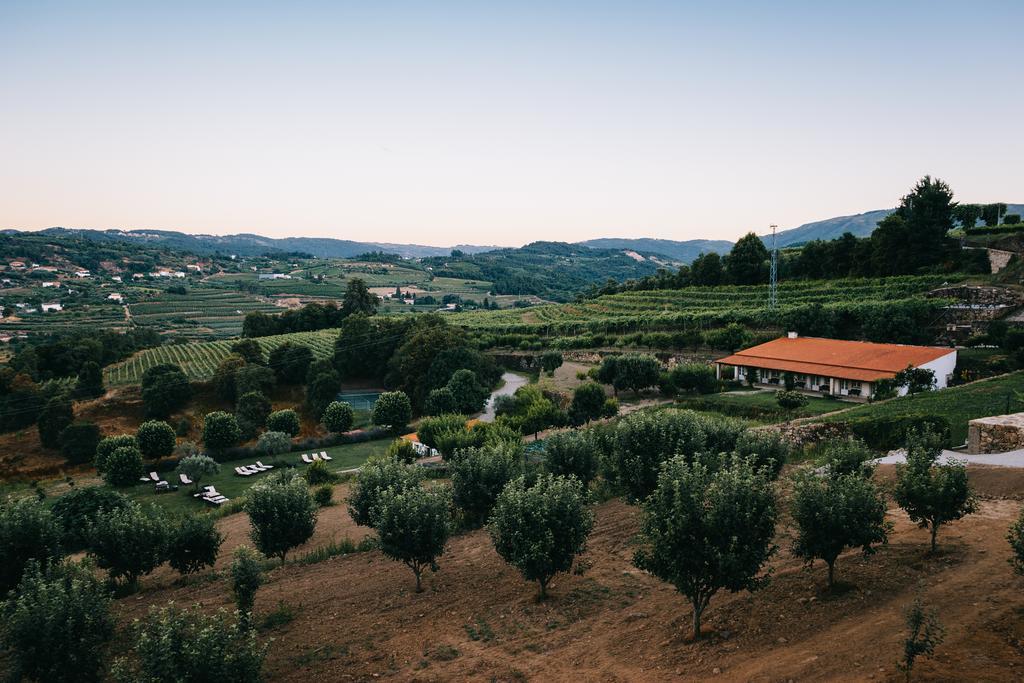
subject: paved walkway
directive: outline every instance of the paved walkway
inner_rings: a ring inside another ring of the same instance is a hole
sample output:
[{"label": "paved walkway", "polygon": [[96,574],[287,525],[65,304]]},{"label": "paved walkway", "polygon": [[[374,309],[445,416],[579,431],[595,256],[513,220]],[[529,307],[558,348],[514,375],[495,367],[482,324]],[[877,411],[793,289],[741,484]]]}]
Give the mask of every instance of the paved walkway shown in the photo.
[{"label": "paved walkway", "polygon": [[[1017,468],[1024,468],[1024,449],[996,454],[968,454],[944,449],[938,460],[939,463],[945,463],[951,460],[965,461],[969,464],[973,464]],[[905,450],[890,451],[890,454],[874,461],[881,464],[905,463]]]}]

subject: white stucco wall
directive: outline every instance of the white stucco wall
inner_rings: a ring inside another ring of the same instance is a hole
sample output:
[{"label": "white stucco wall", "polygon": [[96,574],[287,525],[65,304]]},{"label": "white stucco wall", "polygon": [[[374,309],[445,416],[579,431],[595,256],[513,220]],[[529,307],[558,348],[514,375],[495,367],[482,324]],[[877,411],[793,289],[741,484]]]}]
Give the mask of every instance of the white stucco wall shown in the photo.
[{"label": "white stucco wall", "polygon": [[954,372],[957,361],[957,350],[951,349],[949,353],[935,360],[918,367],[931,370],[935,373],[936,381],[935,389],[941,389],[946,388]]}]

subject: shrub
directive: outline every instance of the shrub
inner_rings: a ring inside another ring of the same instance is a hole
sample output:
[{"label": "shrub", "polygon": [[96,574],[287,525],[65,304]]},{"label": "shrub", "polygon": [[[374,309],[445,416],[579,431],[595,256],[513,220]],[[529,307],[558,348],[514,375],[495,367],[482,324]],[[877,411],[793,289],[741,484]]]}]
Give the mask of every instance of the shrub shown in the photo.
[{"label": "shrub", "polygon": [[330,506],[332,503],[333,491],[333,487],[329,485],[325,485],[317,488],[314,492],[313,496],[317,506],[322,508]]},{"label": "shrub", "polygon": [[409,398],[404,392],[398,391],[382,392],[374,405],[372,416],[373,423],[380,426],[389,428],[392,432],[397,434],[404,430],[412,417],[412,410]]},{"label": "shrub", "polygon": [[554,372],[563,364],[563,358],[561,353],[557,351],[544,352],[540,357],[540,365],[544,372],[553,377]]},{"label": "shrub", "polygon": [[446,386],[430,391],[424,404],[424,412],[428,415],[439,415],[458,412],[458,405],[454,393]]},{"label": "shrub", "polygon": [[585,382],[574,389],[572,401],[569,408],[569,416],[572,422],[578,425],[588,423],[593,420],[602,417],[605,411],[606,396],[603,387],[595,382]]},{"label": "shrub", "polygon": [[0,501],[0,597],[15,587],[21,579],[27,565],[33,561],[45,569],[51,561],[59,559],[62,555],[61,550],[62,530],[55,515],[36,498],[22,498],[14,500]]},{"label": "shrub", "polygon": [[482,525],[486,520],[500,493],[507,484],[522,473],[522,449],[511,445],[499,445],[458,451],[450,466],[452,485],[453,502],[462,510],[467,526],[474,527]]},{"label": "shrub", "polygon": [[140,451],[145,458],[156,459],[171,455],[174,450],[176,442],[176,436],[174,430],[164,421],[150,420],[141,424],[136,433]]},{"label": "shrub", "polygon": [[215,527],[214,518],[208,515],[191,515],[182,518],[170,534],[167,553],[170,566],[184,576],[199,571],[203,568],[215,564],[224,537]]},{"label": "shrub", "polygon": [[389,458],[374,457],[369,459],[360,470],[351,489],[348,500],[349,506],[348,511],[353,520],[360,526],[375,526],[374,522],[378,504],[382,492],[388,489],[402,490],[419,486],[422,475],[418,469]]},{"label": "shrub", "polygon": [[105,470],[106,460],[116,449],[123,447],[129,447],[139,451],[139,445],[135,435],[123,434],[121,435],[107,437],[101,440],[97,446],[94,459],[94,465],[101,474]]},{"label": "shrub", "polygon": [[399,438],[392,441],[389,445],[387,452],[387,456],[405,464],[412,464],[419,458],[412,441],[403,438]]},{"label": "shrub", "polygon": [[231,587],[241,619],[250,624],[254,606],[256,594],[263,581],[262,569],[259,559],[254,551],[246,546],[240,546],[234,551],[230,571],[230,579]]},{"label": "shrub", "polygon": [[906,465],[896,465],[896,485],[894,491],[894,498],[899,506],[904,509],[912,521],[920,526],[931,530],[931,551],[935,553],[937,532],[941,525],[961,518],[976,511],[978,503],[968,482],[965,463],[955,461],[944,465],[935,464],[941,452],[941,439],[934,433],[926,431],[921,433],[913,432],[908,436],[906,448]]},{"label": "shrub", "polygon": [[454,432],[463,432],[467,431],[465,416],[454,414],[445,414],[432,417],[424,418],[419,423],[417,431],[417,437],[421,443],[431,448],[438,449],[438,439],[444,434]]},{"label": "shrub", "polygon": [[779,433],[775,432],[759,430],[746,430],[737,438],[734,452],[744,459],[751,459],[754,467],[759,470],[764,468],[773,480],[777,478],[790,454],[790,448]]},{"label": "shrub", "polygon": [[234,415],[221,411],[216,411],[207,414],[204,419],[203,432],[203,441],[207,449],[215,451],[223,450],[237,445],[241,437],[241,432],[236,419]]},{"label": "shrub", "polygon": [[91,682],[102,680],[103,646],[114,634],[114,621],[110,614],[111,596],[88,564],[65,563],[51,566],[45,573],[35,564],[29,566],[16,591],[0,608],[4,616],[0,634],[4,648],[13,656],[16,671],[29,679],[57,683]]},{"label": "shrub", "polygon": [[325,409],[322,419],[322,423],[327,430],[332,433],[342,433],[351,430],[354,422],[354,413],[351,405],[345,402],[333,401]]},{"label": "shrub", "polygon": [[150,367],[143,375],[141,382],[141,393],[143,404],[149,417],[165,418],[188,403],[191,397],[191,387],[187,377],[179,366],[171,364],[164,364]]},{"label": "shrub", "polygon": [[328,467],[324,461],[318,460],[313,463],[303,471],[303,476],[309,485],[314,486],[323,484],[332,483],[336,480],[336,476]]},{"label": "shrub", "polygon": [[713,368],[709,365],[697,363],[688,363],[675,366],[669,373],[669,385],[675,392],[695,392],[701,394],[710,394],[718,391],[718,382]]},{"label": "shrub", "polygon": [[204,614],[201,609],[187,610],[179,608],[172,603],[163,608],[152,607],[145,620],[134,622],[134,641],[130,650],[131,658],[119,658],[114,667],[114,678],[125,683],[164,683],[168,681],[231,681],[235,683],[257,683],[262,680],[261,670],[267,647],[258,643],[254,630],[241,623],[229,620],[224,609],[213,615]]},{"label": "shrub", "polygon": [[443,554],[451,529],[449,511],[451,503],[448,487],[436,487],[425,489],[417,486],[403,489],[389,488],[382,492],[379,498],[374,524],[380,540],[381,551],[389,558],[402,562],[412,569],[416,580],[416,593],[422,592],[421,576],[424,569],[438,570],[437,558]]},{"label": "shrub", "polygon": [[829,476],[836,477],[849,474],[857,474],[865,478],[870,477],[875,469],[871,463],[875,455],[862,441],[853,438],[839,439],[824,442],[820,447],[823,464],[828,468]]},{"label": "shrub", "polygon": [[88,529],[99,513],[115,511],[128,506],[130,502],[125,495],[102,486],[91,486],[93,487],[75,488],[58,498],[51,509],[62,530],[62,544],[65,550],[72,552],[80,550],[86,547]]},{"label": "shrub", "polygon": [[597,452],[586,432],[570,431],[557,433],[545,439],[544,444],[545,458],[544,463],[546,471],[557,476],[572,476],[579,480],[585,490],[596,475],[598,464]]},{"label": "shrub", "polygon": [[290,452],[292,448],[291,438],[287,433],[272,431],[267,431],[260,435],[255,448],[260,452],[269,455],[275,455]]},{"label": "shrub", "polygon": [[884,415],[852,419],[846,422],[852,434],[863,441],[869,448],[879,451],[887,451],[903,446],[911,432],[929,431],[937,435],[943,443],[948,443],[951,427],[948,419],[939,415],[888,416]]},{"label": "shrub", "polygon": [[776,401],[781,408],[788,411],[792,411],[804,407],[808,404],[808,397],[800,392],[784,390],[786,391],[776,391]]},{"label": "shrub", "polygon": [[125,487],[133,485],[138,482],[143,468],[142,457],[138,449],[128,446],[116,448],[104,462],[104,469],[101,474],[103,478],[109,485],[117,487]]},{"label": "shrub", "polygon": [[636,566],[673,585],[690,600],[693,607],[693,631],[695,640],[701,636],[701,618],[712,597],[723,588],[733,592],[759,589],[766,580],[757,576],[765,562],[774,554],[775,548],[771,545],[777,516],[776,505],[770,482],[740,460],[714,473],[702,463],[689,463],[682,454],[666,462],[659,475],[657,488],[645,503],[641,535],[642,548],[634,556]]},{"label": "shrub", "polygon": [[297,478],[288,478],[282,473],[268,478],[250,488],[244,508],[249,515],[252,528],[251,537],[256,548],[267,557],[278,557],[284,563],[288,551],[307,541],[313,535],[317,519],[317,509],[304,480]]},{"label": "shrub", "polygon": [[835,562],[840,553],[847,548],[860,548],[865,556],[874,553],[874,544],[886,543],[888,526],[885,520],[886,505],[875,485],[857,473],[821,478],[810,473],[796,479],[791,504],[791,513],[797,528],[797,535],[792,552],[810,564],[816,559],[822,559],[828,567],[827,587],[832,591]]},{"label": "shrub", "polygon": [[90,526],[88,533],[88,551],[95,559],[100,568],[107,569],[112,581],[121,583],[128,588],[136,588],[139,577],[150,573],[167,559],[167,549],[169,537],[168,521],[158,508],[151,506],[147,510],[135,502],[123,508],[98,515]]},{"label": "shrub", "polygon": [[78,464],[90,462],[93,458],[101,437],[100,429],[98,425],[88,422],[76,422],[67,426],[61,433],[59,437],[60,449],[65,458],[72,464]]},{"label": "shrub", "polygon": [[293,437],[299,434],[301,427],[298,416],[294,410],[290,409],[285,409],[271,413],[266,420],[266,426],[268,431],[281,432]]},{"label": "shrub", "polygon": [[497,552],[507,562],[518,569],[526,580],[538,582],[540,600],[546,597],[548,584],[555,574],[569,570],[576,555],[583,551],[593,524],[593,515],[586,505],[582,486],[577,479],[548,475],[542,476],[530,487],[523,476],[510,483],[499,495],[488,525],[491,538]]}]

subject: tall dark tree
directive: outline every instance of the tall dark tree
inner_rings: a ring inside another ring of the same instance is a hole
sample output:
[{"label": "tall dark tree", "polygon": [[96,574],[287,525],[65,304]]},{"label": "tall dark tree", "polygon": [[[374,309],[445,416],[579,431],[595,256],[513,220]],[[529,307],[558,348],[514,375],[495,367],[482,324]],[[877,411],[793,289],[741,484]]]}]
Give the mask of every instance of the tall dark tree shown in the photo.
[{"label": "tall dark tree", "polygon": [[745,285],[761,284],[767,281],[770,255],[762,240],[751,231],[735,243],[729,254],[724,259],[725,267],[729,280],[736,284]]},{"label": "tall dark tree", "polygon": [[75,393],[78,397],[85,398],[95,398],[101,396],[105,393],[102,370],[98,363],[94,361],[85,361],[79,371],[75,389]]},{"label": "tall dark tree", "polygon": [[165,418],[185,405],[191,397],[191,387],[187,377],[179,366],[171,364],[163,364],[149,368],[142,377],[141,386],[142,401],[148,415],[152,417]]},{"label": "tall dark tree", "polygon": [[714,286],[721,283],[724,276],[724,272],[721,258],[717,253],[711,252],[700,255],[691,265],[690,270],[690,277],[692,284],[702,286]]},{"label": "tall dark tree", "polygon": [[47,448],[58,448],[60,444],[60,433],[74,421],[73,405],[70,396],[63,394],[58,394],[49,400],[38,417],[37,424],[40,440],[43,446]]},{"label": "tall dark tree", "polygon": [[925,176],[915,186],[909,194],[904,197],[895,212],[880,222],[872,235],[873,263],[876,274],[883,275],[910,274],[925,268],[937,266],[955,254],[956,242],[947,235],[953,227],[953,216],[956,205],[953,201],[953,192],[944,181]]},{"label": "tall dark tree", "polygon": [[364,281],[359,278],[353,278],[348,281],[341,309],[345,316],[356,314],[372,315],[376,312],[379,301],[378,297],[369,291]]}]

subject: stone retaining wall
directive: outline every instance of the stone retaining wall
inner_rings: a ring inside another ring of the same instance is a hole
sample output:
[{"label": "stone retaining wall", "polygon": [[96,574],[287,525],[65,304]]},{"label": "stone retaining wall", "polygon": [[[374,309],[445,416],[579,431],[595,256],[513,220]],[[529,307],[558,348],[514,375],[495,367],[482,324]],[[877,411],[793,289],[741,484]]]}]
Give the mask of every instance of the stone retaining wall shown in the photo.
[{"label": "stone retaining wall", "polygon": [[999,453],[1024,448],[1024,412],[1005,415],[993,416],[971,420],[968,424],[968,454],[980,454]]}]

